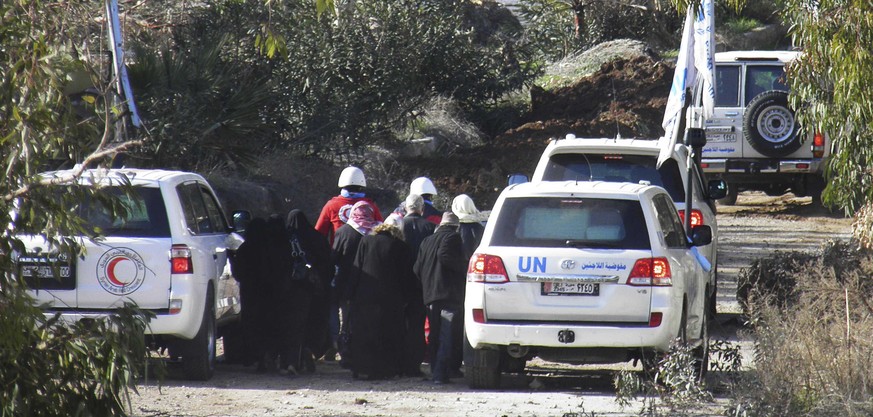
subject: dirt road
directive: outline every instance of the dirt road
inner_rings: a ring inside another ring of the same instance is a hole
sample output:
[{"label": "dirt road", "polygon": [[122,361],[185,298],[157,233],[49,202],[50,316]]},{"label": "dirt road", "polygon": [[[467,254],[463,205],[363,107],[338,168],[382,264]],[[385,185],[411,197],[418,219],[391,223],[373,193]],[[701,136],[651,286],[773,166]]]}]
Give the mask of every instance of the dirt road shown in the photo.
[{"label": "dirt road", "polygon": [[[203,383],[168,380],[160,387],[150,382],[140,384],[139,395],[134,394],[131,412],[137,416],[488,416],[633,416],[640,412],[640,403],[624,408],[615,403],[611,369],[578,367],[542,368],[548,364],[535,361],[524,376],[507,376],[500,391],[478,391],[469,389],[459,380],[453,384],[436,386],[427,381],[411,378],[372,382],[353,380],[349,372],[332,363],[318,363],[316,374],[295,377],[255,374],[253,368],[220,364],[213,380]],[[719,207],[719,262],[720,282],[719,308],[721,330],[735,322],[730,314],[740,311],[735,299],[736,281],[740,269],[750,264],[753,259],[775,250],[815,250],[826,239],[849,237],[851,220],[817,213],[809,207],[809,199],[797,199],[790,196],[770,197],[759,194],[741,194],[737,206]],[[698,410],[694,415],[718,415],[721,406],[717,403],[706,409]]]}]

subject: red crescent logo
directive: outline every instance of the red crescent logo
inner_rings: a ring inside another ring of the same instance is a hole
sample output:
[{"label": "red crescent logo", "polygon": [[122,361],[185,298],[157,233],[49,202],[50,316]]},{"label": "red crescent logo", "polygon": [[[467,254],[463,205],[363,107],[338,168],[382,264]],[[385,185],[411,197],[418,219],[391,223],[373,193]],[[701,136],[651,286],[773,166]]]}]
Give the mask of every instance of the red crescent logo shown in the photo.
[{"label": "red crescent logo", "polygon": [[124,286],[127,284],[118,280],[115,274],[115,268],[118,263],[122,261],[130,261],[130,259],[123,257],[116,257],[109,262],[106,268],[107,274],[108,279],[115,285],[120,286]]}]

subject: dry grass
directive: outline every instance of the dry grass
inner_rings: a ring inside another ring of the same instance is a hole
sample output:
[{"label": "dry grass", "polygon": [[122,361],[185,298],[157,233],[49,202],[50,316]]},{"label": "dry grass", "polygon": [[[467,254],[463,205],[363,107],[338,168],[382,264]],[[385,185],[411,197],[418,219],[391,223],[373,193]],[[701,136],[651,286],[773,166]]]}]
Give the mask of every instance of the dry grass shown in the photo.
[{"label": "dry grass", "polygon": [[[873,367],[868,366],[873,360],[873,279],[873,253],[846,242],[828,242],[816,256],[800,253],[777,254],[774,258],[782,261],[783,269],[775,262],[756,262],[747,274],[759,277],[757,286],[749,289],[748,307],[756,343],[756,367],[736,383],[736,415],[759,416],[868,416],[873,414]],[[794,281],[790,286],[770,288],[759,284],[777,282],[773,277],[793,275]]]}]

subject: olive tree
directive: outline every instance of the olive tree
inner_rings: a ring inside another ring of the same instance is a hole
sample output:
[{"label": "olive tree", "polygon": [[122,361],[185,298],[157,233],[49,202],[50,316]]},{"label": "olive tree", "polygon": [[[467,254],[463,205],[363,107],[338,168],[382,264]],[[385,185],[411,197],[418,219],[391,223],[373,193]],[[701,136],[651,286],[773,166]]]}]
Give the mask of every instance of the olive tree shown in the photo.
[{"label": "olive tree", "polygon": [[[112,133],[113,119],[118,112],[104,100],[102,109],[86,109],[93,117],[80,117],[65,90],[70,84],[70,75],[84,70],[88,65],[82,58],[82,43],[74,42],[76,30],[70,23],[69,17],[81,15],[83,2],[30,1],[0,2],[0,152],[4,174],[0,184],[0,224],[4,225],[0,240],[0,416],[100,416],[125,414],[127,396],[146,359],[143,335],[147,320],[134,308],[125,308],[109,320],[69,326],[61,324],[57,317],[47,317],[35,306],[16,270],[14,257],[24,249],[16,236],[25,226],[46,237],[52,247],[74,248],[74,242],[62,236],[94,235],[74,213],[77,202],[86,196],[103,198],[92,190],[76,189],[62,193],[54,192],[50,186],[72,183],[84,168],[78,168],[69,175],[48,179],[35,174],[63,163],[58,161],[75,160],[87,166],[105,162],[114,155],[137,145],[138,141],[116,142]],[[23,224],[24,217],[41,221]]]},{"label": "olive tree", "polygon": [[844,208],[847,213],[853,213],[863,204],[873,198],[873,178],[870,167],[873,156],[873,131],[870,126],[873,121],[873,75],[873,15],[868,2],[853,0],[820,1],[798,0],[786,0],[782,10],[794,43],[803,53],[798,61],[790,67],[788,80],[793,93],[791,97],[802,123],[828,135],[832,153],[827,166],[828,185],[823,195],[824,202],[834,206]]}]

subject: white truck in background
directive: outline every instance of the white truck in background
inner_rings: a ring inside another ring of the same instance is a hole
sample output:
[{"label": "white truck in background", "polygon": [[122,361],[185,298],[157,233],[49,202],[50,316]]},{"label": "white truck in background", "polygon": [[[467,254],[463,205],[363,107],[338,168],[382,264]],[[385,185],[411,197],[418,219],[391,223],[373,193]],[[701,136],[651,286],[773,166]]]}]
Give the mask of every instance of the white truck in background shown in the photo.
[{"label": "white truck in background", "polygon": [[718,200],[723,204],[735,204],[739,190],[759,190],[771,195],[780,195],[790,191],[799,196],[811,196],[815,204],[820,204],[821,192],[824,187],[823,170],[829,151],[826,135],[800,126],[787,100],[789,90],[785,78],[785,66],[798,57],[800,53],[795,51],[734,51],[715,53],[716,79],[716,99],[713,116],[704,122],[707,142],[702,151],[701,167],[708,177],[726,180],[728,187],[726,198]]}]

